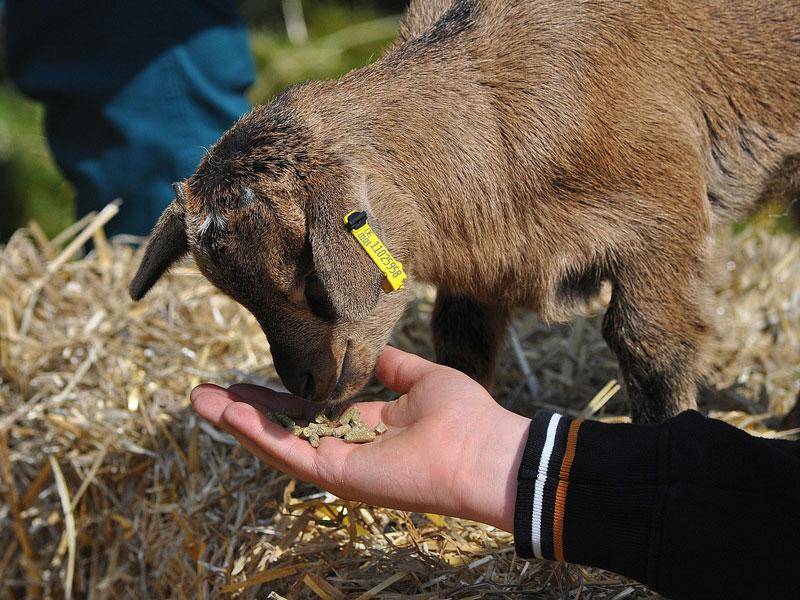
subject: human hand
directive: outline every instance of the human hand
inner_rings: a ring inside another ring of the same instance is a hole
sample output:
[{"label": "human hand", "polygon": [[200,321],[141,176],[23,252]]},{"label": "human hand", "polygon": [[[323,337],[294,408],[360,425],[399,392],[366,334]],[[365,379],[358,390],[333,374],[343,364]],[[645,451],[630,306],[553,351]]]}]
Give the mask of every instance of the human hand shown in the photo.
[{"label": "human hand", "polygon": [[267,465],[319,486],[342,498],[390,508],[469,518],[512,531],[517,472],[527,436],[530,421],[500,407],[481,385],[459,372],[388,346],[376,364],[376,376],[388,388],[403,395],[394,401],[357,403],[365,423],[373,428],[380,419],[389,429],[368,444],[349,444],[338,438],[324,437],[317,449],[269,420],[262,411],[302,411],[309,420],[320,411],[321,405],[254,385],[238,384],[226,389],[210,384],[199,385],[190,395],[196,411],[214,425],[226,430]]}]

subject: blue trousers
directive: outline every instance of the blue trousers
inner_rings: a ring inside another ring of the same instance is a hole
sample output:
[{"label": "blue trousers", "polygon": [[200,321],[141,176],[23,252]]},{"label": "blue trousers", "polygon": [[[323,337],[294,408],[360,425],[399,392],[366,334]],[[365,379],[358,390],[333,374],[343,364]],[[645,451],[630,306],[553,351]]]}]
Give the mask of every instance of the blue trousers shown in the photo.
[{"label": "blue trousers", "polygon": [[7,63],[10,76],[23,93],[45,104],[47,139],[58,166],[76,190],[77,215],[98,209],[117,196],[125,200],[119,216],[109,224],[109,233],[147,234],[172,196],[171,183],[191,175],[205,150],[249,107],[243,92],[253,83],[254,69],[246,31],[232,0],[6,0]]}]

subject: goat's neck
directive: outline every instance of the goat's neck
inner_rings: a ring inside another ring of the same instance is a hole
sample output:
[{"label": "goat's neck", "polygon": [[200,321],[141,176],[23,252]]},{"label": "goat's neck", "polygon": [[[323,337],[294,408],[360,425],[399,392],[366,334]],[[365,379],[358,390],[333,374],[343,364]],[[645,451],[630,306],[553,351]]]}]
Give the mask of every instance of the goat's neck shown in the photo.
[{"label": "goat's neck", "polygon": [[341,105],[336,112],[340,118],[344,115],[346,124],[340,135],[356,141],[351,150],[359,157],[370,185],[370,201],[391,241],[399,247],[415,277],[463,293],[490,293],[516,274],[510,271],[514,262],[498,250],[498,245],[517,235],[513,209],[506,187],[508,179],[508,149],[504,147],[490,89],[478,83],[478,75],[467,65],[442,72],[441,68],[411,61],[409,65],[387,67],[381,63],[352,75],[338,85]]}]

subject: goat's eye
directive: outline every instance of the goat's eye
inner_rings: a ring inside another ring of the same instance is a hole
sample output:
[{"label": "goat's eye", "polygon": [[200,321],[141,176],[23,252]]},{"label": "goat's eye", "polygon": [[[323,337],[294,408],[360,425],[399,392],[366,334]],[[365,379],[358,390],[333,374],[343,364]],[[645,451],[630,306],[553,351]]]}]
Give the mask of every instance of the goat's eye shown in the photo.
[{"label": "goat's eye", "polygon": [[335,310],[330,301],[323,285],[315,273],[311,273],[306,278],[304,291],[307,303],[313,314],[319,318],[326,320],[334,320],[336,317]]}]

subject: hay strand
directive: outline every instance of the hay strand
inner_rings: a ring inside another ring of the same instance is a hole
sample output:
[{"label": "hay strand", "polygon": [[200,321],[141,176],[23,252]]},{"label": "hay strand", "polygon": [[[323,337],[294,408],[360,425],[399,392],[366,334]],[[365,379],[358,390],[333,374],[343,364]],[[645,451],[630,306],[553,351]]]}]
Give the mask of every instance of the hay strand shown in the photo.
[{"label": "hay strand", "polygon": [[75,255],[92,236],[95,232],[101,228],[119,212],[120,200],[115,200],[107,206],[89,222],[61,253],[53,260],[47,264],[46,271],[34,283],[27,306],[21,322],[20,333],[23,337],[27,334],[36,304],[43,288],[54,274],[69,260]]},{"label": "hay strand", "polygon": [[76,553],[76,530],[73,509],[73,505],[68,492],[67,484],[58,462],[52,455],[48,457],[54,477],[64,516],[65,529],[64,534],[67,542],[68,552],[67,568],[65,573],[64,594],[66,600],[71,600],[72,596],[75,567]]}]

